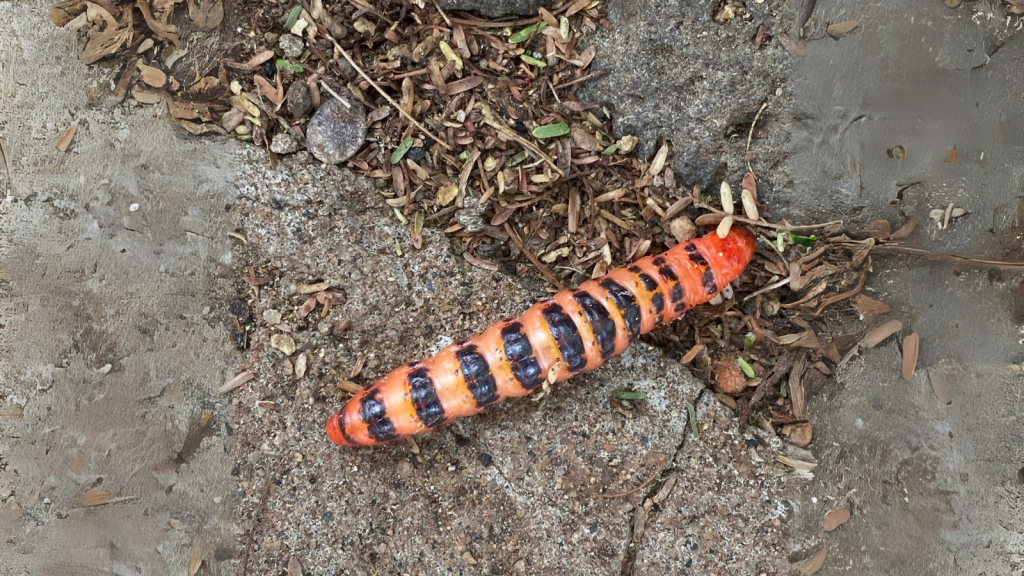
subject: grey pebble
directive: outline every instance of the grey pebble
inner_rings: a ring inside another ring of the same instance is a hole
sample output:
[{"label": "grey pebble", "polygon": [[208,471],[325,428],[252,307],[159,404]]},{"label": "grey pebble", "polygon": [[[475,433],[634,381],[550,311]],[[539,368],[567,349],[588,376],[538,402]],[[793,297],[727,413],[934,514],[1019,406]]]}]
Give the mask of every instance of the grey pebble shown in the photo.
[{"label": "grey pebble", "polygon": [[289,134],[285,133],[279,133],[274,136],[270,146],[270,150],[277,154],[284,155],[293,153],[299,150],[300,145],[296,138]]},{"label": "grey pebble", "polygon": [[287,108],[292,117],[299,118],[305,115],[312,107],[309,87],[304,81],[295,81],[289,87],[286,96]]},{"label": "grey pebble", "polygon": [[288,58],[299,58],[302,54],[305,48],[305,44],[301,38],[292,34],[284,34],[279,39],[278,44],[284,54]]},{"label": "grey pebble", "polygon": [[366,114],[364,106],[354,98],[348,97],[347,101],[351,107],[347,107],[332,96],[326,95],[325,100],[315,112],[308,125],[306,134],[307,148],[319,161],[330,164],[338,164],[355,154],[364,144],[366,133]]}]

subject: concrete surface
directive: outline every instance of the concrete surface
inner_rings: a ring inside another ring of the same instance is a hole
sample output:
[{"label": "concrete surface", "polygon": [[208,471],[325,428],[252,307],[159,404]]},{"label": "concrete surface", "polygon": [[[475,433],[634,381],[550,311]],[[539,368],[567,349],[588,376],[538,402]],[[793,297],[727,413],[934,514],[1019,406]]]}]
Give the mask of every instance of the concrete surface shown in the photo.
[{"label": "concrete surface", "polygon": [[[186,137],[156,107],[111,106],[87,95],[110,91],[106,81],[80,64],[74,35],[52,26],[47,17],[48,1],[0,3],[0,134],[11,165],[10,179],[2,170],[0,264],[0,380],[0,574],[182,574],[193,554],[205,560],[205,574],[223,573],[218,562],[235,554],[227,523],[232,499],[231,458],[225,446],[224,412],[214,391],[226,378],[230,346],[221,327],[223,278],[232,274],[233,257],[224,239],[227,222],[224,206],[231,194],[232,144]],[[81,496],[93,487],[110,491],[114,502],[83,509]],[[65,154],[55,149],[55,143],[74,121],[80,122],[72,146]]]},{"label": "concrete surface", "polygon": [[[244,284],[241,293],[252,313],[251,350],[241,358],[237,369],[255,369],[261,376],[235,395],[243,499],[238,524],[249,526],[267,477],[282,479],[272,490],[254,548],[254,571],[262,574],[282,567],[292,555],[317,574],[429,573],[582,573],[609,574],[632,573],[636,562],[673,562],[674,548],[637,550],[632,543],[635,510],[674,474],[681,478],[670,505],[690,500],[689,478],[721,478],[710,501],[730,503],[710,525],[717,527],[728,518],[759,533],[759,548],[735,538],[701,542],[718,550],[716,555],[696,555],[695,570],[718,570],[736,564],[769,566],[767,574],[786,574],[768,559],[786,555],[779,505],[797,486],[771,464],[751,465],[745,447],[737,455],[747,463],[741,474],[721,455],[745,443],[735,421],[705,407],[710,396],[678,363],[666,361],[657,349],[639,344],[602,369],[555,387],[548,398],[511,400],[482,415],[418,438],[416,448],[406,444],[370,449],[339,449],[325,442],[321,423],[347,398],[334,384],[348,376],[361,355],[367,360],[357,381],[366,384],[395,367],[483,329],[495,319],[517,314],[546,293],[502,270],[508,256],[494,251],[495,273],[470,266],[437,230],[425,229],[423,250],[412,249],[407,227],[397,222],[372,183],[341,170],[311,165],[303,153],[283,160],[277,172],[268,172],[259,153],[248,151],[250,169],[242,173],[237,225],[248,241],[243,257],[254,266],[271,268],[276,279],[262,288],[258,300]],[[292,312],[308,297],[294,294],[294,285],[323,279],[345,291],[345,302],[325,318],[299,319]],[[265,309],[282,311],[300,350],[307,350],[309,371],[302,379],[292,375],[296,357],[288,358],[266,344],[276,329],[262,320]],[[610,407],[612,393],[626,388],[648,393],[648,400],[628,418]],[[700,442],[691,442],[686,403],[699,405]],[[322,332],[323,323],[348,323],[345,331]],[[760,485],[772,498],[751,498],[750,487]],[[768,463],[780,443],[763,450]],[[283,451],[286,463],[281,473],[274,472]],[[257,400],[275,403],[260,409]],[[657,509],[648,518],[656,526]]]},{"label": "concrete surface", "polygon": [[[900,358],[894,345],[872,353],[837,375],[809,405],[816,426],[819,482],[812,492],[819,500],[802,509],[797,522],[818,526],[829,506],[848,497],[853,503],[853,520],[825,538],[832,551],[821,574],[1021,574],[1024,570],[1024,483],[1017,475],[1024,463],[1024,377],[1010,365],[1021,365],[1023,325],[1012,313],[1020,275],[1012,272],[966,271],[895,258],[876,258],[869,284],[871,295],[892,305],[907,334],[917,330],[922,340],[917,376],[909,385],[898,377]],[[795,186],[780,199],[780,212],[799,217],[885,218],[897,226],[904,217],[917,216],[921,222],[909,245],[932,250],[995,259],[1022,260],[1020,199],[1024,193],[1024,36],[1020,19],[1007,19],[998,3],[972,2],[951,10],[939,2],[916,3],[911,10],[901,3],[820,1],[809,3],[807,57],[798,62],[790,83],[794,96],[790,167]],[[952,202],[970,212],[941,231],[927,214]],[[927,375],[946,374],[953,390],[948,407],[936,398]],[[859,28],[837,41],[823,33],[827,24],[857,19]],[[899,144],[907,150],[905,159],[890,159],[885,151]],[[954,145],[959,153],[956,164],[947,161]]]}]

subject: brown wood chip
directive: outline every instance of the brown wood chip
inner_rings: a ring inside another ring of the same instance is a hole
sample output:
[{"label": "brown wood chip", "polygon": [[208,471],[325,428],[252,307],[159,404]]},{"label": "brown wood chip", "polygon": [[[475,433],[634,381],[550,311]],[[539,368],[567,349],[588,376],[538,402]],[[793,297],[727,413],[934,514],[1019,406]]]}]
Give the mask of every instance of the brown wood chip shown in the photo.
[{"label": "brown wood chip", "polygon": [[889,241],[900,241],[905,240],[910,237],[910,236],[916,227],[918,220],[917,216],[915,215],[897,230],[889,236]]},{"label": "brown wood chip", "polygon": [[873,348],[889,337],[898,332],[902,329],[902,323],[897,320],[890,320],[875,328],[868,332],[861,340],[859,344],[865,348]]},{"label": "brown wood chip", "polygon": [[683,356],[680,362],[683,364],[687,364],[691,362],[701,351],[705,349],[705,344],[697,343]]},{"label": "brown wood chip", "polygon": [[801,378],[807,365],[806,357],[802,352],[797,358],[790,371],[788,383],[789,385],[793,416],[799,419],[804,419],[807,415],[805,403],[805,392]]},{"label": "brown wood chip", "polygon": [[808,422],[801,423],[793,424],[788,426],[788,431],[789,441],[796,446],[803,447],[807,446],[811,441],[813,437],[812,425]]}]

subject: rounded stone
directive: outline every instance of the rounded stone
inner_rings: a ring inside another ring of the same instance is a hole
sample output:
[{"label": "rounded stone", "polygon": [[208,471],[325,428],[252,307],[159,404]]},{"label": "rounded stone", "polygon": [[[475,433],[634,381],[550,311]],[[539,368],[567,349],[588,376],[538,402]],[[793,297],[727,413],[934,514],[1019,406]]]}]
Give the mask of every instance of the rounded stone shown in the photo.
[{"label": "rounded stone", "polygon": [[310,109],[312,105],[309,87],[304,81],[296,81],[289,86],[286,97],[287,106],[288,110],[292,117],[299,118],[305,115]]},{"label": "rounded stone", "polygon": [[277,154],[282,155],[291,154],[299,150],[300,146],[299,142],[292,135],[285,133],[279,133],[274,136],[270,146],[271,151]]},{"label": "rounded stone", "polygon": [[307,148],[319,161],[330,164],[339,164],[357,152],[364,144],[366,133],[366,111],[361,103],[351,98],[347,99],[349,107],[335,98],[328,96],[311,118],[306,131]]},{"label": "rounded stone", "polygon": [[301,38],[292,34],[284,34],[279,39],[278,44],[286,58],[300,58],[305,48],[305,44]]}]

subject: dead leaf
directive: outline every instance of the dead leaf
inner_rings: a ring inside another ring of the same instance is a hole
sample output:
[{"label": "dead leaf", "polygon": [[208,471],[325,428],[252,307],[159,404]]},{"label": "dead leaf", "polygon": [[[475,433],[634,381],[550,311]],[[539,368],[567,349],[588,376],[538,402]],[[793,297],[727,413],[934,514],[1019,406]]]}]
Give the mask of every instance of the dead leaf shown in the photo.
[{"label": "dead leaf", "polygon": [[833,24],[827,27],[826,32],[832,37],[837,39],[847,34],[856,28],[859,23],[855,20],[851,20]]},{"label": "dead leaf", "polygon": [[233,68],[249,71],[254,71],[275,56],[275,51],[267,49],[257,53],[246,62],[242,63],[228,62],[227,65]]},{"label": "dead leaf", "polygon": [[87,507],[96,506],[108,503],[112,500],[112,493],[99,487],[96,487],[89,490],[81,496],[81,502],[82,506]]},{"label": "dead leaf", "polygon": [[781,32],[778,36],[779,43],[791,54],[798,57],[802,57],[806,56],[806,49],[804,43],[799,40],[790,38],[789,36]]},{"label": "dead leaf", "polygon": [[868,332],[861,340],[859,344],[864,348],[872,348],[902,329],[902,323],[897,320],[890,320],[875,328]]},{"label": "dead leaf", "polygon": [[824,563],[827,553],[827,545],[812,556],[792,564],[792,568],[797,571],[803,576],[811,576],[820,570]]},{"label": "dead leaf", "polygon": [[317,304],[317,300],[315,296],[310,296],[298,309],[296,313],[299,318],[304,318],[313,312]]},{"label": "dead leaf", "polygon": [[851,515],[849,508],[837,508],[827,513],[824,518],[824,530],[828,532],[833,530],[845,523],[850,519]]},{"label": "dead leaf", "polygon": [[355,364],[350,372],[349,379],[354,378],[360,374],[365,364],[367,357],[361,354],[357,359]]},{"label": "dead leaf", "polygon": [[918,358],[920,338],[918,333],[914,332],[906,337],[903,342],[903,351],[902,376],[905,381],[910,382],[915,370]]},{"label": "dead leaf", "polygon": [[224,10],[222,0],[189,0],[188,9],[190,18],[202,29],[211,29],[217,27],[222,21],[224,17]]},{"label": "dead leaf", "polygon": [[741,189],[748,190],[750,191],[755,201],[757,198],[756,179],[753,173],[748,172],[743,177],[741,185]]},{"label": "dead leaf", "polygon": [[296,378],[302,378],[305,376],[307,369],[307,364],[308,360],[307,353],[303,351],[297,358],[295,364],[294,370]]},{"label": "dead leaf", "polygon": [[449,97],[475,88],[484,82],[484,78],[480,76],[470,76],[459,80],[448,83],[445,88],[445,92]]},{"label": "dead leaf", "polygon": [[859,294],[852,299],[852,303],[860,315],[867,319],[875,315],[887,313],[892,309],[884,303],[871,298],[863,294]]},{"label": "dead leaf", "polygon": [[464,259],[471,264],[479,268],[493,272],[498,270],[497,264],[483,259],[476,256],[467,250],[463,254]]},{"label": "dead leaf", "polygon": [[56,148],[61,152],[66,152],[72,141],[77,129],[78,122],[77,119],[58,141],[56,144]]},{"label": "dead leaf", "polygon": [[287,576],[303,576],[302,565],[296,557],[292,556],[288,561],[287,570]]},{"label": "dead leaf", "polygon": [[356,394],[362,391],[364,387],[358,384],[348,380],[343,380],[338,382],[338,388],[342,390],[351,394]]},{"label": "dead leaf", "polygon": [[595,136],[588,131],[581,127],[578,126],[571,129],[571,136],[575,146],[584,150],[594,152],[603,150],[603,148],[598,141]]},{"label": "dead leaf", "polygon": [[944,161],[952,164],[956,164],[958,160],[958,154],[957,150],[954,146]]}]

